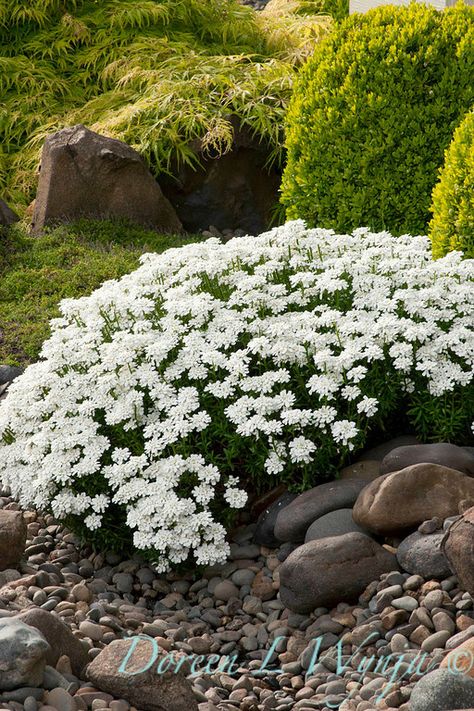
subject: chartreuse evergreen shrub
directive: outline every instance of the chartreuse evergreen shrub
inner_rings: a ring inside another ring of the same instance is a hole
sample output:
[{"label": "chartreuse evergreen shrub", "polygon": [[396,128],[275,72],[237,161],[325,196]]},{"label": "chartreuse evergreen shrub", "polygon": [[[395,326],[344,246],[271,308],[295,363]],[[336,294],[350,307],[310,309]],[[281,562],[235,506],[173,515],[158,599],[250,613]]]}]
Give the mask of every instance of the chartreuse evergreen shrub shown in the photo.
[{"label": "chartreuse evergreen shrub", "polygon": [[14,226],[0,238],[0,362],[16,365],[25,365],[37,359],[42,343],[49,336],[49,320],[59,315],[58,304],[61,299],[83,296],[89,294],[106,280],[120,277],[136,268],[143,253],[149,251],[159,252],[199,238],[193,235],[185,239],[181,236],[161,235],[124,222],[82,220],[75,223],[47,230],[40,239],[28,235],[22,227]]},{"label": "chartreuse evergreen shrub", "polygon": [[223,245],[215,239],[141,257],[142,265],[130,275],[106,283],[89,297],[64,300],[39,360],[14,382],[0,408],[0,479],[22,503],[51,511],[74,525],[80,524],[90,537],[106,546],[128,533],[137,548],[147,551],[161,571],[194,555],[198,563],[212,563],[226,556],[225,527],[229,514],[245,504],[247,492],[284,482],[299,490],[334,474],[347,453],[363,446],[368,435],[402,414],[422,440],[448,440],[468,444],[473,437],[474,263],[455,252],[433,262],[429,238],[370,233],[364,227],[347,236],[320,229],[309,229],[299,220],[256,237],[236,238]]},{"label": "chartreuse evergreen shrub", "polygon": [[282,161],[283,118],[298,64],[305,59],[330,27],[331,18],[307,13],[318,10],[317,2],[293,2],[281,13],[259,13],[235,0],[29,0],[1,0],[0,13],[0,152],[0,191],[15,205],[33,197],[40,149],[47,133],[77,123],[131,144],[146,157],[155,173],[171,171],[179,161],[195,165],[197,160],[190,143],[197,140],[215,156],[228,151],[232,143],[233,131],[232,115],[269,147],[272,160]]},{"label": "chartreuse evergreen shrub", "polygon": [[404,7],[379,7],[365,14],[355,14],[339,25],[317,49],[300,74],[287,116],[287,138],[288,160],[283,179],[282,198],[289,218],[300,217],[315,225],[346,231],[363,224],[375,229],[388,229],[393,233],[426,234],[432,192],[445,150],[455,129],[474,101],[474,7],[459,5],[441,12],[420,2]]},{"label": "chartreuse evergreen shrub", "polygon": [[433,218],[430,224],[430,236],[432,241],[433,253],[434,257],[440,257],[453,250],[462,250],[467,257],[474,258],[474,112],[469,112],[455,133],[453,139],[446,152],[444,165],[441,172],[439,181],[434,188],[432,199],[432,206]]}]

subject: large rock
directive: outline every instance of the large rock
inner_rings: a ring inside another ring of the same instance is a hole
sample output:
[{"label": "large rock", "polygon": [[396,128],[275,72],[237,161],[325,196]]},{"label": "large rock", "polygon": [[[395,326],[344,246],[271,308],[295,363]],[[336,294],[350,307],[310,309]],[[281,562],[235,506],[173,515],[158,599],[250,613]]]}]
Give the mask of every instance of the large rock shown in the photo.
[{"label": "large rock", "polygon": [[275,536],[282,542],[302,542],[309,527],[314,521],[325,514],[338,509],[351,507],[354,503],[367,482],[363,480],[349,479],[329,482],[313,488],[301,494],[278,514],[275,526]]},{"label": "large rock", "polygon": [[126,219],[161,232],[181,232],[182,226],[173,208],[148,170],[141,156],[129,146],[120,141],[102,136],[80,125],[62,130],[47,137],[43,149],[38,189],[32,220],[32,231],[37,234],[48,224],[73,221],[83,217],[99,219],[110,218]]},{"label": "large rock", "polygon": [[19,367],[6,365],[1,364],[0,367],[0,385],[3,385],[12,381],[18,377],[23,373],[23,369]]},{"label": "large rock", "polygon": [[439,465],[422,463],[407,467],[399,471],[383,475],[366,486],[359,496],[354,506],[353,513],[354,520],[362,527],[381,535],[399,533],[415,527],[421,523],[436,516],[443,520],[458,513],[460,502],[468,500],[474,504],[474,480],[456,470]]},{"label": "large rock", "polygon": [[48,665],[55,667],[58,660],[62,655],[68,656],[70,660],[73,673],[79,678],[88,661],[88,657],[85,649],[78,638],[74,636],[71,630],[65,622],[54,612],[50,612],[40,608],[31,608],[17,615],[16,619],[40,631],[50,646],[46,656],[46,661]]},{"label": "large rock", "polygon": [[181,164],[172,168],[174,178],[160,177],[160,183],[164,193],[173,205],[186,230],[193,233],[212,225],[219,230],[229,229],[233,230],[240,229],[250,234],[258,234],[265,230],[271,222],[273,209],[280,199],[278,193],[282,174],[274,167],[268,168],[269,152],[265,145],[254,139],[249,131],[240,127],[236,121],[232,121],[234,128],[234,142],[231,150],[223,156],[210,156],[204,153],[199,140],[192,145],[200,164],[197,168]]},{"label": "large rock", "polygon": [[328,513],[314,521],[308,529],[305,538],[305,542],[333,536],[343,535],[347,533],[356,532],[363,533],[367,535],[367,531],[354,522],[352,515],[352,509],[340,509]]},{"label": "large rock", "polygon": [[445,555],[441,549],[441,543],[444,536],[444,531],[427,534],[423,534],[416,532],[404,539],[397,549],[397,559],[402,569],[409,573],[419,575],[428,580],[432,578],[441,579],[448,577],[452,574],[451,568]]},{"label": "large rock", "polygon": [[463,674],[457,674],[447,669],[437,669],[422,677],[415,685],[410,698],[410,711],[449,711],[453,709],[467,709],[474,706],[474,680]]},{"label": "large rock", "polygon": [[390,472],[398,471],[412,465],[422,463],[429,463],[436,464],[456,470],[466,475],[474,477],[474,456],[464,448],[448,443],[437,443],[433,444],[422,444],[398,447],[394,449],[385,456],[381,464],[380,474],[382,475]]},{"label": "large rock", "polygon": [[4,570],[10,568],[15,568],[21,560],[25,549],[27,532],[27,528],[21,511],[0,510],[0,570]]},{"label": "large rock", "polygon": [[474,595],[474,508],[468,508],[457,521],[454,521],[448,529],[441,545],[443,551],[447,558],[452,569],[455,573],[460,583],[461,587],[472,595]]},{"label": "large rock", "polygon": [[253,536],[255,543],[269,547],[279,547],[279,542],[274,533],[276,521],[280,511],[290,504],[295,499],[297,495],[289,492],[285,492],[266,508],[260,515],[257,521],[257,526]]},{"label": "large rock", "polygon": [[26,686],[36,687],[41,685],[46,664],[46,656],[49,649],[49,644],[41,633],[36,629],[28,626],[16,618],[2,618],[0,622],[0,690],[4,691]]},{"label": "large rock", "polygon": [[20,219],[16,213],[0,198],[0,228],[5,227],[9,227]]},{"label": "large rock", "polygon": [[403,446],[419,444],[419,440],[413,435],[402,435],[391,439],[363,452],[358,458],[357,461],[374,460],[381,462],[387,454],[396,448]]},{"label": "large rock", "polygon": [[454,673],[464,674],[474,679],[474,638],[470,638],[465,641],[450,651],[442,661],[439,668],[446,668],[450,670]]},{"label": "large rock", "polygon": [[133,642],[133,638],[128,640],[116,640],[107,645],[87,667],[87,678],[100,690],[126,700],[132,705],[144,711],[197,711],[198,705],[193,693],[191,683],[185,678],[190,669],[183,666],[174,674],[175,667],[170,667],[169,671],[165,671],[166,662],[162,663],[164,673],[157,672],[157,666],[163,658],[158,656],[154,662],[153,648],[151,642],[141,639]]},{"label": "large rock", "polygon": [[398,569],[396,557],[369,537],[361,533],[348,533],[343,535],[311,541],[297,548],[280,566],[280,597],[283,604],[294,612],[306,614],[318,607],[331,607],[343,601],[349,602],[357,599],[369,583],[377,579],[381,574]]}]

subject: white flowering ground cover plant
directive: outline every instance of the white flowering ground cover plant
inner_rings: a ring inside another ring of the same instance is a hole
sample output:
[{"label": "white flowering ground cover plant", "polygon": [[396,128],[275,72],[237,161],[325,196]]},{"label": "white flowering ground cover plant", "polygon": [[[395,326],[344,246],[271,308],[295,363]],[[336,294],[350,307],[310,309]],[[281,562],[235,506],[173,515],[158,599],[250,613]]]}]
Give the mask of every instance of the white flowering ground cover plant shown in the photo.
[{"label": "white flowering ground cover plant", "polygon": [[128,532],[136,547],[150,552],[161,572],[194,556],[199,565],[224,560],[228,552],[225,525],[229,513],[245,505],[248,492],[284,481],[300,489],[332,477],[348,452],[363,445],[369,431],[385,427],[403,414],[422,438],[467,442],[472,433],[474,338],[474,262],[455,252],[433,262],[428,239],[357,230],[351,235],[339,235],[295,221],[259,236],[234,239],[224,245],[213,239],[142,258],[141,268],[119,280],[106,283],[89,297],[61,302],[62,317],[54,321],[52,336],[44,345],[40,360],[15,381],[0,409],[0,477],[20,501],[84,525],[90,536],[102,535],[107,544]]}]

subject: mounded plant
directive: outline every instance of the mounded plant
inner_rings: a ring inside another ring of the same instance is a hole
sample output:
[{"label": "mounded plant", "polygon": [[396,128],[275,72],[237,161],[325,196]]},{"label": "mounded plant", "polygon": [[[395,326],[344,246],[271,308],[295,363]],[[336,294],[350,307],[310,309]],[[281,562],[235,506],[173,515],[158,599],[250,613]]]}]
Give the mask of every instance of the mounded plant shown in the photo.
[{"label": "mounded plant", "polygon": [[226,556],[225,528],[233,511],[244,505],[249,490],[267,489],[282,481],[298,491],[335,475],[348,453],[362,447],[369,433],[390,429],[395,420],[405,417],[422,440],[448,440],[467,444],[472,439],[474,331],[474,263],[455,252],[433,262],[429,238],[370,233],[364,227],[347,236],[320,229],[307,229],[300,220],[259,236],[234,239],[224,245],[214,239],[142,257],[142,265],[131,274],[105,284],[88,297],[64,300],[38,361],[13,383],[0,409],[0,477],[21,503],[52,511],[102,546],[120,545],[127,536],[155,560],[160,571],[194,557],[198,563],[212,563]]},{"label": "mounded plant", "polygon": [[281,161],[283,150],[283,118],[298,64],[304,60],[331,25],[331,18],[310,13],[318,10],[317,2],[291,2],[278,13],[267,11],[260,13],[233,0],[15,0],[4,0],[0,7],[0,151],[0,189],[15,205],[33,197],[40,150],[47,133],[81,122],[98,132],[126,141],[146,157],[154,173],[169,172],[182,161],[196,166],[199,159],[192,146],[198,141],[206,154],[219,155],[231,149],[235,119],[268,147],[271,160]]},{"label": "mounded plant", "polygon": [[441,171],[439,180],[434,189],[432,197],[432,206],[433,218],[430,224],[430,236],[432,241],[433,253],[434,257],[440,257],[453,250],[462,250],[467,257],[474,258],[474,112],[470,112],[455,132],[451,143],[446,152],[444,165]]},{"label": "mounded plant", "polygon": [[355,14],[342,23],[319,45],[299,76],[287,115],[287,138],[288,160],[282,183],[282,199],[289,219],[302,218],[311,224],[346,231],[365,224],[372,229],[388,229],[394,234],[426,234],[430,213],[431,195],[444,154],[454,130],[474,102],[474,8],[459,4],[442,12],[418,2],[406,7],[383,6],[362,14]]}]

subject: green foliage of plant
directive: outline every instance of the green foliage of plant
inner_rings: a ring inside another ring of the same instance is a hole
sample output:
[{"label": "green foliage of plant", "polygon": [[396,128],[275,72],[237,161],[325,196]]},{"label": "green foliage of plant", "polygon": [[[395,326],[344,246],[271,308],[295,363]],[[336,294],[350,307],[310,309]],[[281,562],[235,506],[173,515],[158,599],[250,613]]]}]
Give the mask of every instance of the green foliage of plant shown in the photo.
[{"label": "green foliage of plant", "polygon": [[430,224],[430,236],[432,241],[433,255],[438,258],[453,250],[462,250],[467,258],[474,258],[474,112],[470,112],[455,132],[453,139],[446,152],[444,165],[440,173],[440,178],[434,189],[432,199],[432,206],[433,218]]},{"label": "green foliage of plant", "polygon": [[372,229],[387,229],[394,233],[426,234],[432,191],[443,156],[454,130],[474,102],[474,8],[460,4],[441,12],[422,4],[413,4],[407,7],[380,6],[364,15],[356,14],[346,20],[321,44],[300,74],[287,115],[287,135],[288,161],[283,180],[282,199],[288,218],[301,217],[310,223],[343,231],[365,224]]},{"label": "green foliage of plant", "polygon": [[76,223],[45,232],[40,239],[29,236],[21,227],[13,227],[6,235],[0,235],[0,363],[19,364],[23,365],[36,360],[43,341],[50,335],[49,320],[59,314],[57,306],[61,299],[88,295],[104,281],[118,278],[138,267],[140,255],[146,252],[159,252],[197,239],[157,234],[123,222],[106,221],[100,222],[82,220]]},{"label": "green foliage of plant", "polygon": [[0,154],[0,189],[14,205],[32,199],[40,148],[47,133],[80,122],[99,132],[128,142],[145,156],[155,174],[172,171],[177,162],[195,165],[198,159],[190,144],[198,139],[213,154],[225,153],[232,146],[232,115],[270,147],[272,160],[282,160],[282,122],[298,64],[306,58],[332,23],[329,17],[306,14],[316,3],[290,3],[282,13],[258,12],[233,0],[79,0],[4,0],[0,9],[0,142],[5,155]]}]

